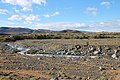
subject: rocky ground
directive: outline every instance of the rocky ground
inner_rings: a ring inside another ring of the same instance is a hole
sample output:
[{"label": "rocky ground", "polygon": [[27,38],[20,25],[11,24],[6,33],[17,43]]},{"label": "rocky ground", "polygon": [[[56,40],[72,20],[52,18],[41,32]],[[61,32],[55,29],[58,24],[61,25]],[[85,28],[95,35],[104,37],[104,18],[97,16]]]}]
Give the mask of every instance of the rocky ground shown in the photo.
[{"label": "rocky ground", "polygon": [[24,47],[31,48],[31,51],[27,52],[30,54],[42,54],[40,53],[48,54],[52,54],[67,55],[85,56],[87,57],[90,56],[102,57],[109,58],[120,59],[120,39],[93,39],[89,40],[85,39],[81,40],[75,39],[70,39],[66,40],[66,39],[61,40],[57,39],[59,40],[27,40],[15,42],[18,44],[22,44]]},{"label": "rocky ground", "polygon": [[[34,56],[35,57],[32,56],[22,55],[6,49],[2,49],[7,43],[1,43],[0,46],[0,80],[119,80],[120,78],[120,68],[119,49],[120,45],[119,43],[119,39],[109,40],[103,39],[105,40],[27,40],[14,42],[28,48],[29,47],[36,48],[40,50],[42,50],[41,49],[51,53],[52,52],[58,51],[58,52],[62,50],[64,51],[66,50],[65,54],[68,52],[73,51],[69,49],[72,49],[72,47],[75,54],[68,54],[71,55],[75,55],[77,54],[75,53],[80,53],[76,55],[80,55],[86,56],[86,57],[79,58],[63,57],[56,57]],[[90,56],[90,55],[94,56],[95,55],[99,57],[93,58],[87,56]],[[100,57],[100,56],[107,56],[105,57]],[[90,53],[92,54],[88,54],[88,52]],[[88,51],[93,50],[90,52]],[[80,52],[82,51],[83,53]],[[63,53],[58,53],[61,54]],[[105,53],[107,54],[102,54]]]},{"label": "rocky ground", "polygon": [[[119,80],[120,72],[120,61],[115,59],[99,59],[81,58],[70,58],[52,57],[31,57],[23,55],[17,54],[8,54],[4,53],[6,54],[0,54],[0,80]],[[55,79],[52,79],[53,78]]]}]

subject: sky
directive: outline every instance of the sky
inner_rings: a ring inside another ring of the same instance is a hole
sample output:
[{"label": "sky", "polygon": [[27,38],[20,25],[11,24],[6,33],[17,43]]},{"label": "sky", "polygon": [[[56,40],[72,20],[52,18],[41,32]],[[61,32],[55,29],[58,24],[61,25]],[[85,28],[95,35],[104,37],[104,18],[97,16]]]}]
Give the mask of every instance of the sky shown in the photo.
[{"label": "sky", "polygon": [[43,29],[58,30],[62,30],[69,29],[87,31],[98,32],[102,31],[113,32],[120,32],[120,0],[0,0],[0,27],[19,27],[35,29]]}]

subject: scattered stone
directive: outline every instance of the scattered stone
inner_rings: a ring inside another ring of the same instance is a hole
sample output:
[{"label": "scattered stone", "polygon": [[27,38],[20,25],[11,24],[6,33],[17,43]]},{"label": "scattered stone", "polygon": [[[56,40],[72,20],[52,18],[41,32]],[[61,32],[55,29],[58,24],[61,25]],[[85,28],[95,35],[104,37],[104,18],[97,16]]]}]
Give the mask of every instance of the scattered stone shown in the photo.
[{"label": "scattered stone", "polygon": [[106,50],[110,50],[110,48],[109,47],[105,47]]},{"label": "scattered stone", "polygon": [[98,51],[94,51],[94,53],[95,55],[101,53]]},{"label": "scattered stone", "polygon": [[99,69],[101,71],[106,69],[100,66]]},{"label": "scattered stone", "polygon": [[91,46],[90,51],[93,51],[95,49],[92,47]]},{"label": "scattered stone", "polygon": [[[88,57],[92,56],[91,58],[96,58],[94,57],[93,56],[97,56],[101,58],[102,57],[106,56],[110,58],[111,57],[115,59],[119,58],[120,54],[119,53],[119,48],[112,47],[108,46],[93,46],[87,45],[89,46],[84,45],[86,46],[80,46],[82,45],[77,44],[74,46],[68,47],[65,45],[66,47],[65,48],[61,48],[53,51],[52,50],[48,51],[47,49],[43,49],[43,48],[38,49],[34,47],[30,48],[24,48],[17,44],[14,44],[10,43],[12,44],[8,44],[1,46],[0,47],[0,54],[2,49],[3,52],[3,49],[5,53],[11,53],[9,54],[14,53],[19,53],[25,55],[29,55],[31,56],[35,54],[36,54],[36,55],[41,53],[42,54],[41,52],[45,51],[50,52],[50,54],[52,53],[56,53],[60,55],[64,55],[79,56],[84,56]],[[52,55],[54,56],[50,55],[54,58],[55,56],[56,58],[56,55]],[[36,58],[39,60],[42,58]],[[31,53],[32,55],[30,55]]]},{"label": "scattered stone", "polygon": [[19,67],[15,68],[17,70],[20,68],[17,68]]},{"label": "scattered stone", "polygon": [[97,58],[98,58],[98,56],[90,56],[90,58],[94,58],[92,59]]},{"label": "scattered stone", "polygon": [[75,47],[78,51],[81,47],[80,45],[75,45]]},{"label": "scattered stone", "polygon": [[117,69],[113,67],[110,69],[115,70]]},{"label": "scattered stone", "polygon": [[86,78],[89,80],[90,80],[90,77]]},{"label": "scattered stone", "polygon": [[52,66],[52,70],[55,70],[57,68],[53,67]]},{"label": "scattered stone", "polygon": [[115,51],[114,49],[115,54],[119,51],[115,49]]},{"label": "scattered stone", "polygon": [[115,53],[114,55],[113,53],[112,58],[117,59],[117,55]]},{"label": "scattered stone", "polygon": [[49,80],[58,80],[58,78],[56,77],[54,77]]},{"label": "scattered stone", "polygon": [[39,57],[36,59],[40,60],[43,59]]}]

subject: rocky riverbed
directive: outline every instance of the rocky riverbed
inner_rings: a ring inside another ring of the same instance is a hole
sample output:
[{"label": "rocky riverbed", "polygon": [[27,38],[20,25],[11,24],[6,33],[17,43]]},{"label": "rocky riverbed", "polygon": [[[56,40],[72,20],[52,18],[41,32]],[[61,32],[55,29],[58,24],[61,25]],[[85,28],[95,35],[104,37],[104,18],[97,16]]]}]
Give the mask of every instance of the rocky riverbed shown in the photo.
[{"label": "rocky riverbed", "polygon": [[[1,44],[1,51],[9,53],[17,53],[30,56],[45,56],[54,57],[52,56],[57,57],[76,57],[78,58],[83,57],[98,58],[109,58],[120,59],[120,46],[118,45],[119,46],[111,45],[93,45],[85,44],[87,45],[73,44],[59,44],[59,48],[58,46],[57,49],[49,49],[50,46],[51,48],[51,45],[48,47],[45,45],[43,45],[39,44],[42,45],[38,47],[37,45],[37,47],[35,46],[29,47],[25,47],[25,45],[21,45],[16,43],[8,43],[4,44]],[[46,47],[47,47],[47,48],[43,48]]]},{"label": "rocky riverbed", "polygon": [[[111,45],[112,44],[107,45],[106,44],[105,46],[106,42],[98,45],[94,45],[90,43],[90,42],[85,40],[85,44],[83,44],[84,42],[76,40],[68,40],[64,41],[56,40],[26,40],[22,41],[18,41],[13,43],[0,43],[0,80],[119,80],[120,78],[120,52],[120,48],[119,44],[115,45],[117,44]],[[120,40],[116,41],[119,42],[119,41]]]}]

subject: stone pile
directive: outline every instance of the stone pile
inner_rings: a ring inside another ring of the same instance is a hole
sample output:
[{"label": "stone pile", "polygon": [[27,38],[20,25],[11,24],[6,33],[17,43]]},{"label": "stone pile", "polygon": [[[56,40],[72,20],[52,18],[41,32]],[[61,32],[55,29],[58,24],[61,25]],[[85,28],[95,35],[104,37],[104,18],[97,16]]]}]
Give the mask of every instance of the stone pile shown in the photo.
[{"label": "stone pile", "polygon": [[35,47],[33,48],[22,48],[16,44],[12,45],[14,44],[0,44],[1,45],[0,48],[0,54],[3,50],[4,51],[8,53],[12,53],[25,52],[22,54],[53,54],[57,55],[55,54],[60,55],[68,55],[81,56],[85,56],[93,58],[100,57],[104,57],[118,59],[120,58],[120,47],[118,46],[103,46],[87,45],[75,45],[71,47],[69,45],[68,48],[62,48],[55,50],[47,51],[47,49],[43,50],[45,49],[36,49]]}]

